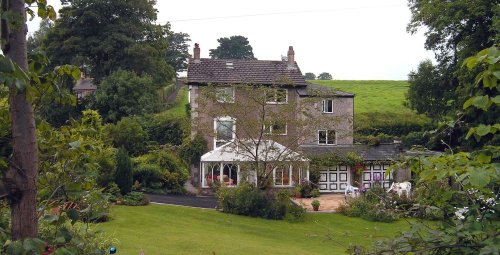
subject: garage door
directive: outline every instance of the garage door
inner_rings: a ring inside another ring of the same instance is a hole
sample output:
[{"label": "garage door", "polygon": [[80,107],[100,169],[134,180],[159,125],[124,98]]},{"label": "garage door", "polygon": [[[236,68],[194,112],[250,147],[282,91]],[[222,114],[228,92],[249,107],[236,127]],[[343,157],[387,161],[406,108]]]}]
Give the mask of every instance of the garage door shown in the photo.
[{"label": "garage door", "polygon": [[365,169],[363,172],[362,181],[363,179],[363,186],[366,188],[371,188],[374,184],[378,183],[382,184],[384,188],[389,188],[392,181],[392,172],[391,174],[387,179],[385,175],[385,174],[387,170],[389,167],[389,165],[383,164],[368,164],[370,165],[365,165]]},{"label": "garage door", "polygon": [[337,166],[328,168],[324,170],[320,171],[320,175],[319,186],[320,192],[344,192],[345,189],[350,182],[350,166],[340,165],[342,166]]}]

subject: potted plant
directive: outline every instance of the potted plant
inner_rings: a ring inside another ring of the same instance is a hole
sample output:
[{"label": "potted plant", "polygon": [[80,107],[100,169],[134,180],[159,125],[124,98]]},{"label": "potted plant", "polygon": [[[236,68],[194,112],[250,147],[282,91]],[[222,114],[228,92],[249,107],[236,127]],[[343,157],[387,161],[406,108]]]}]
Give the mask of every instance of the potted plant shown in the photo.
[{"label": "potted plant", "polygon": [[320,202],[317,200],[313,200],[311,204],[313,208],[314,211],[318,211],[320,206]]},{"label": "potted plant", "polygon": [[301,198],[301,190],[300,186],[296,186],[295,189],[295,197],[297,198]]}]

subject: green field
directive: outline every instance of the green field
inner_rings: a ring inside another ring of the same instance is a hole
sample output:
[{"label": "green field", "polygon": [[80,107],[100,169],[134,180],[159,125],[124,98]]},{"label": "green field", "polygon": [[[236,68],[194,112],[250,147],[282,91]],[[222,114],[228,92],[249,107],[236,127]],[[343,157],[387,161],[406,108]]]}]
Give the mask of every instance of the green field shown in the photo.
[{"label": "green field", "polygon": [[401,221],[394,223],[378,223],[370,222],[357,218],[352,218],[337,214],[307,214],[304,222],[294,223],[226,214],[217,211],[164,205],[151,205],[143,207],[114,206],[111,210],[112,221],[99,224],[107,233],[112,235],[120,241],[116,246],[120,255],[138,255],[142,250],[146,254],[284,254],[344,254],[350,244],[356,244],[369,245],[377,239],[394,236],[399,230],[403,230],[409,227],[408,223]]},{"label": "green field", "polygon": [[418,115],[412,110],[403,105],[409,85],[407,81],[377,80],[361,80],[357,81],[353,80],[331,80],[327,81],[321,80],[313,80],[309,82],[330,87],[355,94],[354,104],[355,125],[357,129],[375,125],[393,124],[398,122],[413,123],[422,125],[431,121],[423,115]]}]

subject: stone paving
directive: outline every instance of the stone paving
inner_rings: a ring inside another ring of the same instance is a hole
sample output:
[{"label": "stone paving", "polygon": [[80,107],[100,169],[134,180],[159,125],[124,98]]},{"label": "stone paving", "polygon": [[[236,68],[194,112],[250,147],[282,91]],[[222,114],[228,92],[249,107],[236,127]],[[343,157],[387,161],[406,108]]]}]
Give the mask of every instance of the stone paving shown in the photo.
[{"label": "stone paving", "polygon": [[319,197],[315,198],[292,198],[293,202],[305,208],[306,208],[307,212],[313,212],[313,207],[312,209],[311,202],[314,200],[318,200],[320,203],[319,211],[317,212],[335,212],[338,207],[345,199],[344,194],[323,194]]}]

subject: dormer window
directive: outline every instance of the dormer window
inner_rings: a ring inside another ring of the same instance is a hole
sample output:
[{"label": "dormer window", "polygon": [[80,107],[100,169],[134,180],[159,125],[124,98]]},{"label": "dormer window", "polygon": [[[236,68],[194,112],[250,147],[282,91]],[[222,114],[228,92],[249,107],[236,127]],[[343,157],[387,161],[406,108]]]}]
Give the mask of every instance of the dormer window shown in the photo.
[{"label": "dormer window", "polygon": [[266,103],[271,104],[285,104],[287,103],[288,95],[288,90],[286,89],[275,89],[271,91],[267,93],[266,94]]},{"label": "dormer window", "polygon": [[233,87],[219,87],[221,88],[216,88],[216,98],[217,102],[224,103],[234,103],[235,96],[234,89]]},{"label": "dormer window", "polygon": [[322,112],[325,113],[333,113],[333,99],[325,99],[324,101],[323,99],[322,108]]}]

